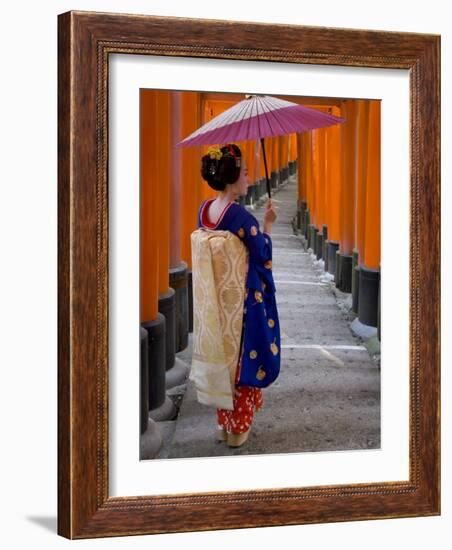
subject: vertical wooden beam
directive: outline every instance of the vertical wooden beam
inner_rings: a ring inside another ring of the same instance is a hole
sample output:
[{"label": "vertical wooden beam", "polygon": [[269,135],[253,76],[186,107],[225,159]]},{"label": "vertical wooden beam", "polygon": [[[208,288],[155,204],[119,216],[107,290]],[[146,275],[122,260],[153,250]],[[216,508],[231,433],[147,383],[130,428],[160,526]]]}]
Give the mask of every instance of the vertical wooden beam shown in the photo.
[{"label": "vertical wooden beam", "polygon": [[357,130],[358,134],[357,147],[356,170],[356,203],[357,207],[356,212],[355,235],[355,247],[358,251],[358,261],[360,266],[362,263],[366,244],[365,235],[365,229],[367,216],[373,214],[367,211],[366,198],[367,194],[366,190],[368,179],[368,162],[369,114],[369,107],[370,101],[361,99],[356,101],[357,105]]},{"label": "vertical wooden beam", "polygon": [[170,155],[171,145],[171,91],[156,91],[157,99],[156,126],[157,142],[153,152],[157,168],[154,183],[155,195],[158,201],[157,218],[158,218],[159,262],[159,295],[166,294],[169,288],[169,221],[170,199],[171,171],[171,159]]},{"label": "vertical wooden beam", "polygon": [[380,220],[381,206],[381,135],[381,122],[380,115],[381,105],[380,101],[371,101],[369,113],[369,129],[368,152],[367,175],[366,204],[365,240],[364,257],[364,262],[366,267],[375,269],[379,268],[380,262],[380,250],[381,228]]},{"label": "vertical wooden beam", "polygon": [[[341,213],[340,206],[340,200],[342,184],[342,168],[341,135],[341,125],[335,125],[328,128],[326,132],[326,182],[328,199],[326,205],[328,229],[328,239],[336,242],[340,242],[340,217]],[[334,106],[331,113],[335,116],[343,116],[341,110]]]},{"label": "vertical wooden beam", "polygon": [[[200,205],[203,199],[203,182],[200,171],[203,146],[182,148],[182,166],[180,190],[182,203],[181,214],[182,235],[181,248],[181,254],[182,258],[187,264],[190,269],[192,264],[190,234],[197,228],[197,218]],[[182,92],[182,106],[181,113],[182,135],[185,138],[202,125],[203,116],[202,115],[203,104],[200,92]]]},{"label": "vertical wooden beam", "polygon": [[355,217],[356,175],[357,135],[357,102],[354,100],[344,100],[344,114],[346,121],[341,124],[342,177],[342,183],[340,199],[341,212],[340,221],[340,251],[344,254],[351,254],[355,243],[354,238]]},{"label": "vertical wooden beam", "polygon": [[182,210],[181,206],[182,196],[182,162],[183,150],[180,148],[176,148],[176,144],[183,139],[182,122],[182,97],[184,92],[176,91],[172,91],[170,97],[170,120],[171,128],[170,161],[171,165],[170,176],[169,218],[169,268],[179,266],[181,258],[181,246],[183,226],[182,221]]},{"label": "vertical wooden beam", "polygon": [[158,249],[159,245],[158,236],[158,222],[157,218],[158,206],[158,199],[156,195],[157,186],[155,176],[157,170],[155,150],[157,138],[156,126],[157,102],[155,92],[151,90],[140,90],[140,221],[140,314],[141,322],[151,321],[156,318],[158,310]]}]

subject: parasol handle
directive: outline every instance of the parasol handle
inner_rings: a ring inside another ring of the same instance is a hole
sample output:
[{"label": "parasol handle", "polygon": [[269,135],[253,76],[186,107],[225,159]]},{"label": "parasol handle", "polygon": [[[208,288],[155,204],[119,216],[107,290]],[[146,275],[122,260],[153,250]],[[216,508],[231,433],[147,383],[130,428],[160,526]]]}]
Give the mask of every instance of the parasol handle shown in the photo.
[{"label": "parasol handle", "polygon": [[264,163],[266,176],[267,190],[269,198],[271,198],[270,182],[269,179],[268,174],[268,170],[266,156],[264,142],[264,138],[260,138],[263,154]]}]

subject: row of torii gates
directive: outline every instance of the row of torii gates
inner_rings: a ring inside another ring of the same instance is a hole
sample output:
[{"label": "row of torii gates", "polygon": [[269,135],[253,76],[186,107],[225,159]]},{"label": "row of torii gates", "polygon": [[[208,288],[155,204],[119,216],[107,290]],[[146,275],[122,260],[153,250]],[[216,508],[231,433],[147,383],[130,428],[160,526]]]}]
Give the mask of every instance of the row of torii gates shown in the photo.
[{"label": "row of torii gates", "polygon": [[[244,98],[244,94],[189,92],[141,89],[140,97],[140,310],[142,333],[142,350],[146,349],[146,362],[149,366],[147,379],[148,391],[142,390],[142,401],[148,394],[150,411],[165,407],[165,389],[180,382],[182,371],[175,354],[188,346],[188,335],[192,330],[191,267],[190,234],[196,229],[198,212],[202,200],[217,195],[200,176],[201,157],[207,152],[207,146],[176,149],[174,145],[204,124]],[[267,162],[272,188],[276,189],[290,175],[298,172],[298,194],[295,230],[305,235],[308,245],[319,258],[324,258],[324,268],[334,275],[336,285],[340,290],[353,293],[353,307],[362,323],[379,328],[380,246],[380,100],[293,97],[277,95],[282,99],[320,109],[346,119],[346,123],[305,133],[265,139]],[[251,185],[241,203],[250,205],[266,194],[264,162],[259,142],[237,142],[246,160]],[[142,412],[142,432],[148,423]]]}]

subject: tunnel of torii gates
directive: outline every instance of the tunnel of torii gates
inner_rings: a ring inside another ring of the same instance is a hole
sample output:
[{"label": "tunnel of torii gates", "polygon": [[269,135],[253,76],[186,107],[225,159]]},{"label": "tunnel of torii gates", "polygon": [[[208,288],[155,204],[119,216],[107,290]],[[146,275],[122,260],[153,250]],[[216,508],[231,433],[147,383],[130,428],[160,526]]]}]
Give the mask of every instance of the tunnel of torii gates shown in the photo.
[{"label": "tunnel of torii gates", "polygon": [[[295,102],[345,118],[347,122],[323,129],[265,139],[268,168],[273,196],[277,197],[278,186],[284,183],[289,175],[298,174],[298,199],[294,209],[294,230],[304,236],[318,259],[323,258],[325,271],[333,274],[336,287],[353,295],[353,309],[362,323],[375,327],[380,338],[380,100],[300,97],[277,95],[282,99]],[[153,331],[163,317],[175,316],[166,347],[177,352],[187,347],[188,332],[192,330],[191,261],[190,235],[197,227],[197,217],[201,201],[217,195],[200,176],[201,157],[207,152],[208,145],[175,149],[174,145],[204,124],[244,98],[244,94],[140,90],[140,308],[141,326]],[[267,195],[263,157],[259,141],[237,141],[246,160],[251,186],[240,204],[250,204]],[[167,368],[174,363],[174,355],[167,358]]]}]

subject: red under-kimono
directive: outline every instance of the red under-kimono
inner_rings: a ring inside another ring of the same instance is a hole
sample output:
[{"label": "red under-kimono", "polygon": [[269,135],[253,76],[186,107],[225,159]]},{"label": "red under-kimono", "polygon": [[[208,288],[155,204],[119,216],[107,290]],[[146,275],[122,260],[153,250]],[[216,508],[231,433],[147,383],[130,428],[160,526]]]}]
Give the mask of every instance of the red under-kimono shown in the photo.
[{"label": "red under-kimono", "polygon": [[[254,410],[259,411],[263,405],[263,399],[262,390],[256,387],[241,385],[236,385],[233,400],[233,410],[221,409],[217,409],[218,428],[222,428],[228,432],[237,434],[245,432],[249,429],[253,421],[254,415]],[[237,369],[236,383],[238,378],[239,369]]]}]

